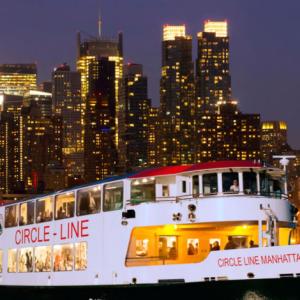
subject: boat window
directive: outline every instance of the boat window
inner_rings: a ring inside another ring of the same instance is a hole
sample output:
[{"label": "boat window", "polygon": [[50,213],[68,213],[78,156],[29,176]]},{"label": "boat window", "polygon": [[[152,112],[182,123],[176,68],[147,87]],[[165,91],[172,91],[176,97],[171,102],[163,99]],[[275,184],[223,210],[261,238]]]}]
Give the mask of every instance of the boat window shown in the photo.
[{"label": "boat window", "polygon": [[182,181],[182,193],[186,193],[187,189],[186,181]]},{"label": "boat window", "polygon": [[42,246],[40,247],[36,247],[35,250],[35,272],[50,272],[51,270],[51,246]]},{"label": "boat window", "polygon": [[36,201],[36,222],[39,223],[51,221],[53,217],[53,212],[52,197],[48,197],[46,198],[40,199]]},{"label": "boat window", "polygon": [[23,248],[19,249],[18,254],[18,272],[22,273],[31,272],[33,271],[33,248],[31,247],[27,247],[29,248]]},{"label": "boat window", "polygon": [[62,245],[55,245],[53,248],[53,259],[54,263],[53,270],[56,271],[72,271],[73,269],[73,244],[66,244]]},{"label": "boat window", "polygon": [[70,192],[62,194],[56,196],[55,199],[55,219],[57,220],[66,218],[70,218],[74,216],[74,211],[75,197],[74,192]]},{"label": "boat window", "polygon": [[213,174],[204,174],[203,177],[203,193],[207,195],[208,194],[215,194],[218,192],[217,183],[217,174],[215,173],[211,173]]},{"label": "boat window", "polygon": [[149,247],[149,239],[137,239],[136,242],[136,249],[135,254],[137,257],[141,257],[146,256],[148,255]]},{"label": "boat window", "polygon": [[85,270],[87,267],[87,244],[86,242],[82,242],[80,243],[75,243],[75,270]]},{"label": "boat window", "polygon": [[187,239],[187,255],[197,255],[199,250],[199,239],[197,238],[189,238],[191,239]]},{"label": "boat window", "polygon": [[223,191],[225,193],[238,193],[239,191],[238,173],[236,172],[229,172],[227,173],[222,173],[222,177]]},{"label": "boat window", "polygon": [[6,228],[13,227],[17,226],[18,214],[17,205],[15,205],[11,206],[5,207],[5,226]]},{"label": "boat window", "polygon": [[118,183],[113,183],[104,185],[104,197],[103,210],[106,211],[112,211],[121,209],[123,205],[123,182],[116,182]]},{"label": "boat window", "polygon": [[262,195],[269,196],[281,197],[282,189],[280,180],[273,179],[270,175],[264,172],[260,174],[260,181],[261,189],[260,187],[261,193]]},{"label": "boat window", "polygon": [[175,236],[160,236],[159,239],[159,258],[163,260],[168,259],[174,260],[177,259],[178,253],[178,246],[177,237]]},{"label": "boat window", "polygon": [[256,173],[254,172],[244,172],[243,174],[244,192],[246,194],[256,194],[257,192],[257,184]]},{"label": "boat window", "polygon": [[169,185],[163,185],[162,188],[162,196],[165,197],[169,197]]},{"label": "boat window", "polygon": [[145,178],[141,180],[133,180],[131,183],[131,200],[150,201],[154,201],[155,199],[155,179],[149,179]]},{"label": "boat window", "polygon": [[0,273],[2,273],[3,269],[3,250],[0,249]]},{"label": "boat window", "polygon": [[20,226],[32,224],[34,223],[34,201],[30,201],[32,202],[28,202],[20,204],[20,208],[19,216],[20,214],[19,223]]},{"label": "boat window", "polygon": [[17,249],[9,249],[8,252],[8,261],[7,272],[9,273],[13,273],[17,272]]},{"label": "boat window", "polygon": [[193,195],[199,195],[200,191],[199,184],[199,177],[198,175],[194,175],[192,178],[193,191]]},{"label": "boat window", "polygon": [[100,186],[96,186],[91,188],[91,187],[79,190],[77,193],[77,215],[79,216],[98,213],[100,209],[101,189]]}]

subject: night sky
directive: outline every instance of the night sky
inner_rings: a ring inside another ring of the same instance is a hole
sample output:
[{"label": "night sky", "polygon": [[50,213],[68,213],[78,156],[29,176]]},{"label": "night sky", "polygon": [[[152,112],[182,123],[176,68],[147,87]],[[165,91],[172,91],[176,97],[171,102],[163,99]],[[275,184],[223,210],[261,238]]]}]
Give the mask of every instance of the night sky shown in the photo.
[{"label": "night sky", "polygon": [[[289,130],[289,141],[292,147],[300,149],[300,0],[295,0],[183,0],[102,0],[103,30],[106,36],[115,36],[118,31],[124,32],[124,43],[125,61],[142,63],[149,80],[149,95],[156,106],[159,102],[159,83],[160,73],[162,24],[186,24],[188,33],[194,36],[194,54],[196,50],[196,32],[203,30],[203,21],[207,19],[228,20],[230,31],[230,55],[233,95],[239,102],[241,110],[245,113],[261,113],[262,120],[284,120],[288,122]],[[67,62],[75,69],[76,47],[76,31],[97,35],[98,0],[0,0],[0,63],[27,63],[34,62],[38,64],[39,82],[49,79],[53,67],[63,62]]]}]

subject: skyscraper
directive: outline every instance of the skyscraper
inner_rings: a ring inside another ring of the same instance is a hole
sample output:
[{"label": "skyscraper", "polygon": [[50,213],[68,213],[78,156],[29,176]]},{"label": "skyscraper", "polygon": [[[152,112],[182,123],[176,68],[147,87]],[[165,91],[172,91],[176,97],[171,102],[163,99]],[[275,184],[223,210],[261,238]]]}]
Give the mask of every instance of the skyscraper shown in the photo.
[{"label": "skyscraper", "polygon": [[[78,37],[78,53],[77,68],[81,75],[81,94],[83,102],[81,115],[84,126],[83,134],[84,148],[85,176],[85,180],[91,180],[100,179],[111,174],[116,168],[118,163],[117,154],[121,155],[124,151],[124,144],[121,139],[124,134],[124,108],[123,75],[123,57],[122,34],[120,33],[118,39],[106,39],[101,36],[81,42],[80,35]],[[124,159],[119,159],[120,162],[124,162]]]},{"label": "skyscraper", "polygon": [[287,126],[286,122],[282,121],[265,121],[261,123],[261,155],[262,159],[270,163],[274,162],[273,161],[272,155],[279,155],[286,151],[285,150],[287,143]]},{"label": "skyscraper", "polygon": [[37,69],[35,64],[2,64],[0,67],[0,92],[7,94],[23,96],[26,91],[32,90],[36,90],[37,86]]},{"label": "skyscraper", "polygon": [[81,88],[80,73],[78,72],[71,71],[69,66],[67,64],[63,64],[54,69],[52,76],[52,83],[53,103],[55,112],[61,116],[62,122],[62,139],[63,143],[62,147],[63,155],[63,163],[66,175],[65,184],[69,185],[70,181],[75,178],[83,178],[84,174],[84,167],[82,135],[83,128],[81,120],[81,110],[82,106],[81,95]]},{"label": "skyscraper", "polygon": [[125,84],[125,122],[126,130],[124,139],[126,152],[125,156],[126,158],[126,169],[129,170],[135,169],[139,167],[145,167],[147,164],[148,131],[148,126],[149,110],[151,105],[151,101],[148,97],[147,77],[143,73],[143,67],[139,64],[129,64],[125,66],[125,74],[124,78]]},{"label": "skyscraper", "polygon": [[160,120],[161,124],[159,138],[159,162],[163,165],[182,164],[191,163],[193,160],[193,149],[194,111],[195,107],[194,96],[194,78],[192,54],[192,38],[186,32],[185,25],[175,26],[165,25],[163,29],[162,54],[161,80],[160,83]]},{"label": "skyscraper", "polygon": [[198,114],[217,112],[220,104],[225,103],[231,99],[231,78],[229,70],[229,45],[228,26],[227,21],[209,21],[209,20],[204,23],[204,31],[198,33],[198,56],[196,62],[196,89],[197,105],[196,109]]}]

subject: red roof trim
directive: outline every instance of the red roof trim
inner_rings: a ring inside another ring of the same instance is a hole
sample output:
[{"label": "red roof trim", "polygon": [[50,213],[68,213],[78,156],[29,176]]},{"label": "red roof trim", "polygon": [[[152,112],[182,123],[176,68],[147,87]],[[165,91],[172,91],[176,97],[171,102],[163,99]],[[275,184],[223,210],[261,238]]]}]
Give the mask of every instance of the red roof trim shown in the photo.
[{"label": "red roof trim", "polygon": [[217,161],[215,162],[200,163],[192,165],[172,166],[161,167],[152,169],[148,169],[137,173],[129,177],[133,179],[135,178],[152,177],[168,175],[173,175],[175,174],[189,172],[201,170],[220,169],[225,168],[261,168],[262,164],[257,162],[249,161]]}]

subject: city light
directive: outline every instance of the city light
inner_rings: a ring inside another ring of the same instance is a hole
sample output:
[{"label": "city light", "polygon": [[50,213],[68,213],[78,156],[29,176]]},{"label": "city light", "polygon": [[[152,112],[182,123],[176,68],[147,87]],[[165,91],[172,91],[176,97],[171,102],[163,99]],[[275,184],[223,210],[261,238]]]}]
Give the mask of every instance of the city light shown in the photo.
[{"label": "city light", "polygon": [[204,24],[204,32],[216,33],[216,37],[227,37],[228,35],[228,25],[227,21],[214,21],[207,20]]},{"label": "city light", "polygon": [[175,40],[176,37],[185,37],[186,35],[186,30],[185,25],[164,25],[163,30],[163,41],[170,41]]}]

